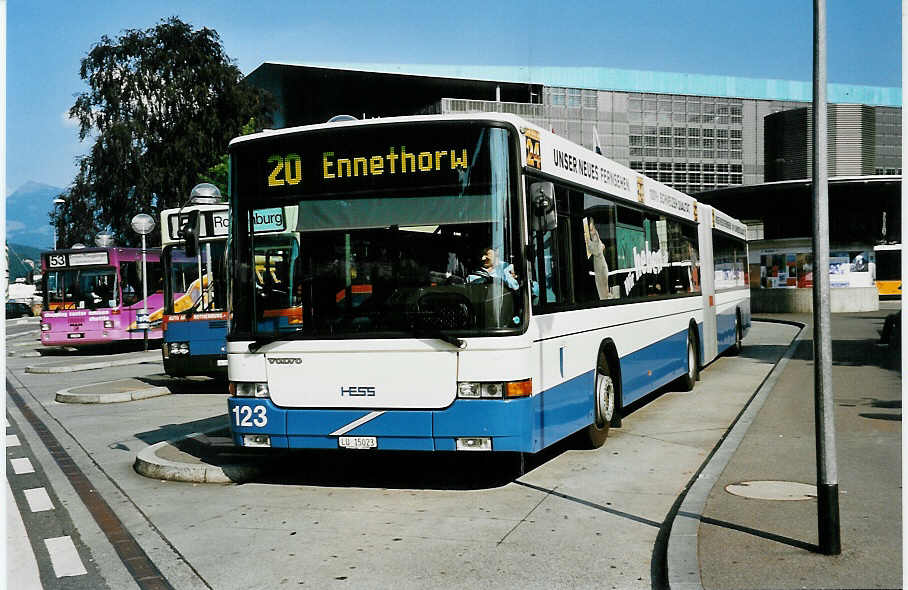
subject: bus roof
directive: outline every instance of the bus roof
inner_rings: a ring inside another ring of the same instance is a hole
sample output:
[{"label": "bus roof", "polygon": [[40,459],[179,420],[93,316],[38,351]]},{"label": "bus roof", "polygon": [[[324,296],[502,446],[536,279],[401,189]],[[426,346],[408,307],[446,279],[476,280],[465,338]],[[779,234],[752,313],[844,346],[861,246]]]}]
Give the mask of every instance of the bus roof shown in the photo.
[{"label": "bus roof", "polygon": [[206,204],[188,205],[184,207],[167,209],[161,212],[162,246],[172,245],[182,241],[178,236],[180,227],[190,212],[200,211],[200,239],[207,240],[226,239],[228,231],[228,217],[229,205],[225,202],[215,204]]},{"label": "bus roof", "polygon": [[[538,151],[535,157],[525,149],[520,151],[521,163],[524,168],[555,179],[560,179],[607,194],[612,197],[644,206],[692,221],[698,221],[697,203],[694,198],[580,145],[576,144],[516,115],[508,113],[483,112],[436,115],[419,115],[330,122],[261,132],[235,138],[228,144],[231,148],[240,144],[318,130],[380,125],[448,121],[474,121],[509,124],[525,136],[522,145],[527,146],[532,139]],[[716,210],[720,217],[718,224],[713,219],[712,226],[731,235],[746,239],[746,228],[743,223]]]}]

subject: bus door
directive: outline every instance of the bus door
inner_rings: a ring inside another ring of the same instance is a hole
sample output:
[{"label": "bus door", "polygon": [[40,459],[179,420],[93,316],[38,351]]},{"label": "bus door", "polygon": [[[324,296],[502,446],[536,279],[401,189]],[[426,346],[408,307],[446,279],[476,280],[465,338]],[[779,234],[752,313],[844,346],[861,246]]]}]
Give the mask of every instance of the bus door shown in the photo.
[{"label": "bus door", "polygon": [[699,219],[698,230],[700,265],[700,277],[702,293],[703,318],[702,337],[702,351],[701,364],[704,365],[714,359],[718,353],[718,341],[715,294],[715,266],[712,233],[712,207],[697,203]]}]

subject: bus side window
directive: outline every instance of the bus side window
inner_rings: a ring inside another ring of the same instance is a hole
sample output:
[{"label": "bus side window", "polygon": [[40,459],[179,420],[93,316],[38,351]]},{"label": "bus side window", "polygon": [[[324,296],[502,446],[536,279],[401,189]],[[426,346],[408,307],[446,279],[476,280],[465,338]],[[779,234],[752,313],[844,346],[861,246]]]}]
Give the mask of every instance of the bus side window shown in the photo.
[{"label": "bus side window", "polygon": [[[568,189],[556,185],[555,197],[558,216],[558,225],[554,231],[536,232],[531,233],[534,246],[536,250],[536,259],[533,263],[535,274],[540,279],[537,284],[531,286],[534,309],[541,305],[566,304],[573,302],[573,294],[571,256],[571,238],[569,194]],[[532,211],[532,207],[528,205],[528,211]],[[528,224],[532,227],[532,218]]]}]

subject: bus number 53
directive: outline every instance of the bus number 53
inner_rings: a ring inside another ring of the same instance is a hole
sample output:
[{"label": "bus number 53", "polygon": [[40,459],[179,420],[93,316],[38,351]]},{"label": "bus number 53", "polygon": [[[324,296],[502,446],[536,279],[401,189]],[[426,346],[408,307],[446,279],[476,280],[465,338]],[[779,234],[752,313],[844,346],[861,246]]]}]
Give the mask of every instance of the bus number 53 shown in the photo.
[{"label": "bus number 53", "polygon": [[249,406],[244,405],[233,407],[234,420],[237,427],[262,427],[266,426],[268,421],[265,406]]}]

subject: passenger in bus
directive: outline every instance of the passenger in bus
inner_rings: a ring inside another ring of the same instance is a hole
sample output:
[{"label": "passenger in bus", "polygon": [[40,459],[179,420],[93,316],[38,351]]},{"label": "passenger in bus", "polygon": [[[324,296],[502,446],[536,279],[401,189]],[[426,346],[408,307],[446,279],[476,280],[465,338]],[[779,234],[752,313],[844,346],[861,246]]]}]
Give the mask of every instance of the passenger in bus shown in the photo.
[{"label": "passenger in bus", "polygon": [[519,289],[519,283],[514,270],[513,264],[509,264],[498,259],[497,251],[490,247],[484,247],[480,253],[480,263],[478,268],[470,273],[467,278],[467,283],[475,283],[492,282],[493,279],[502,280],[513,290]]}]

